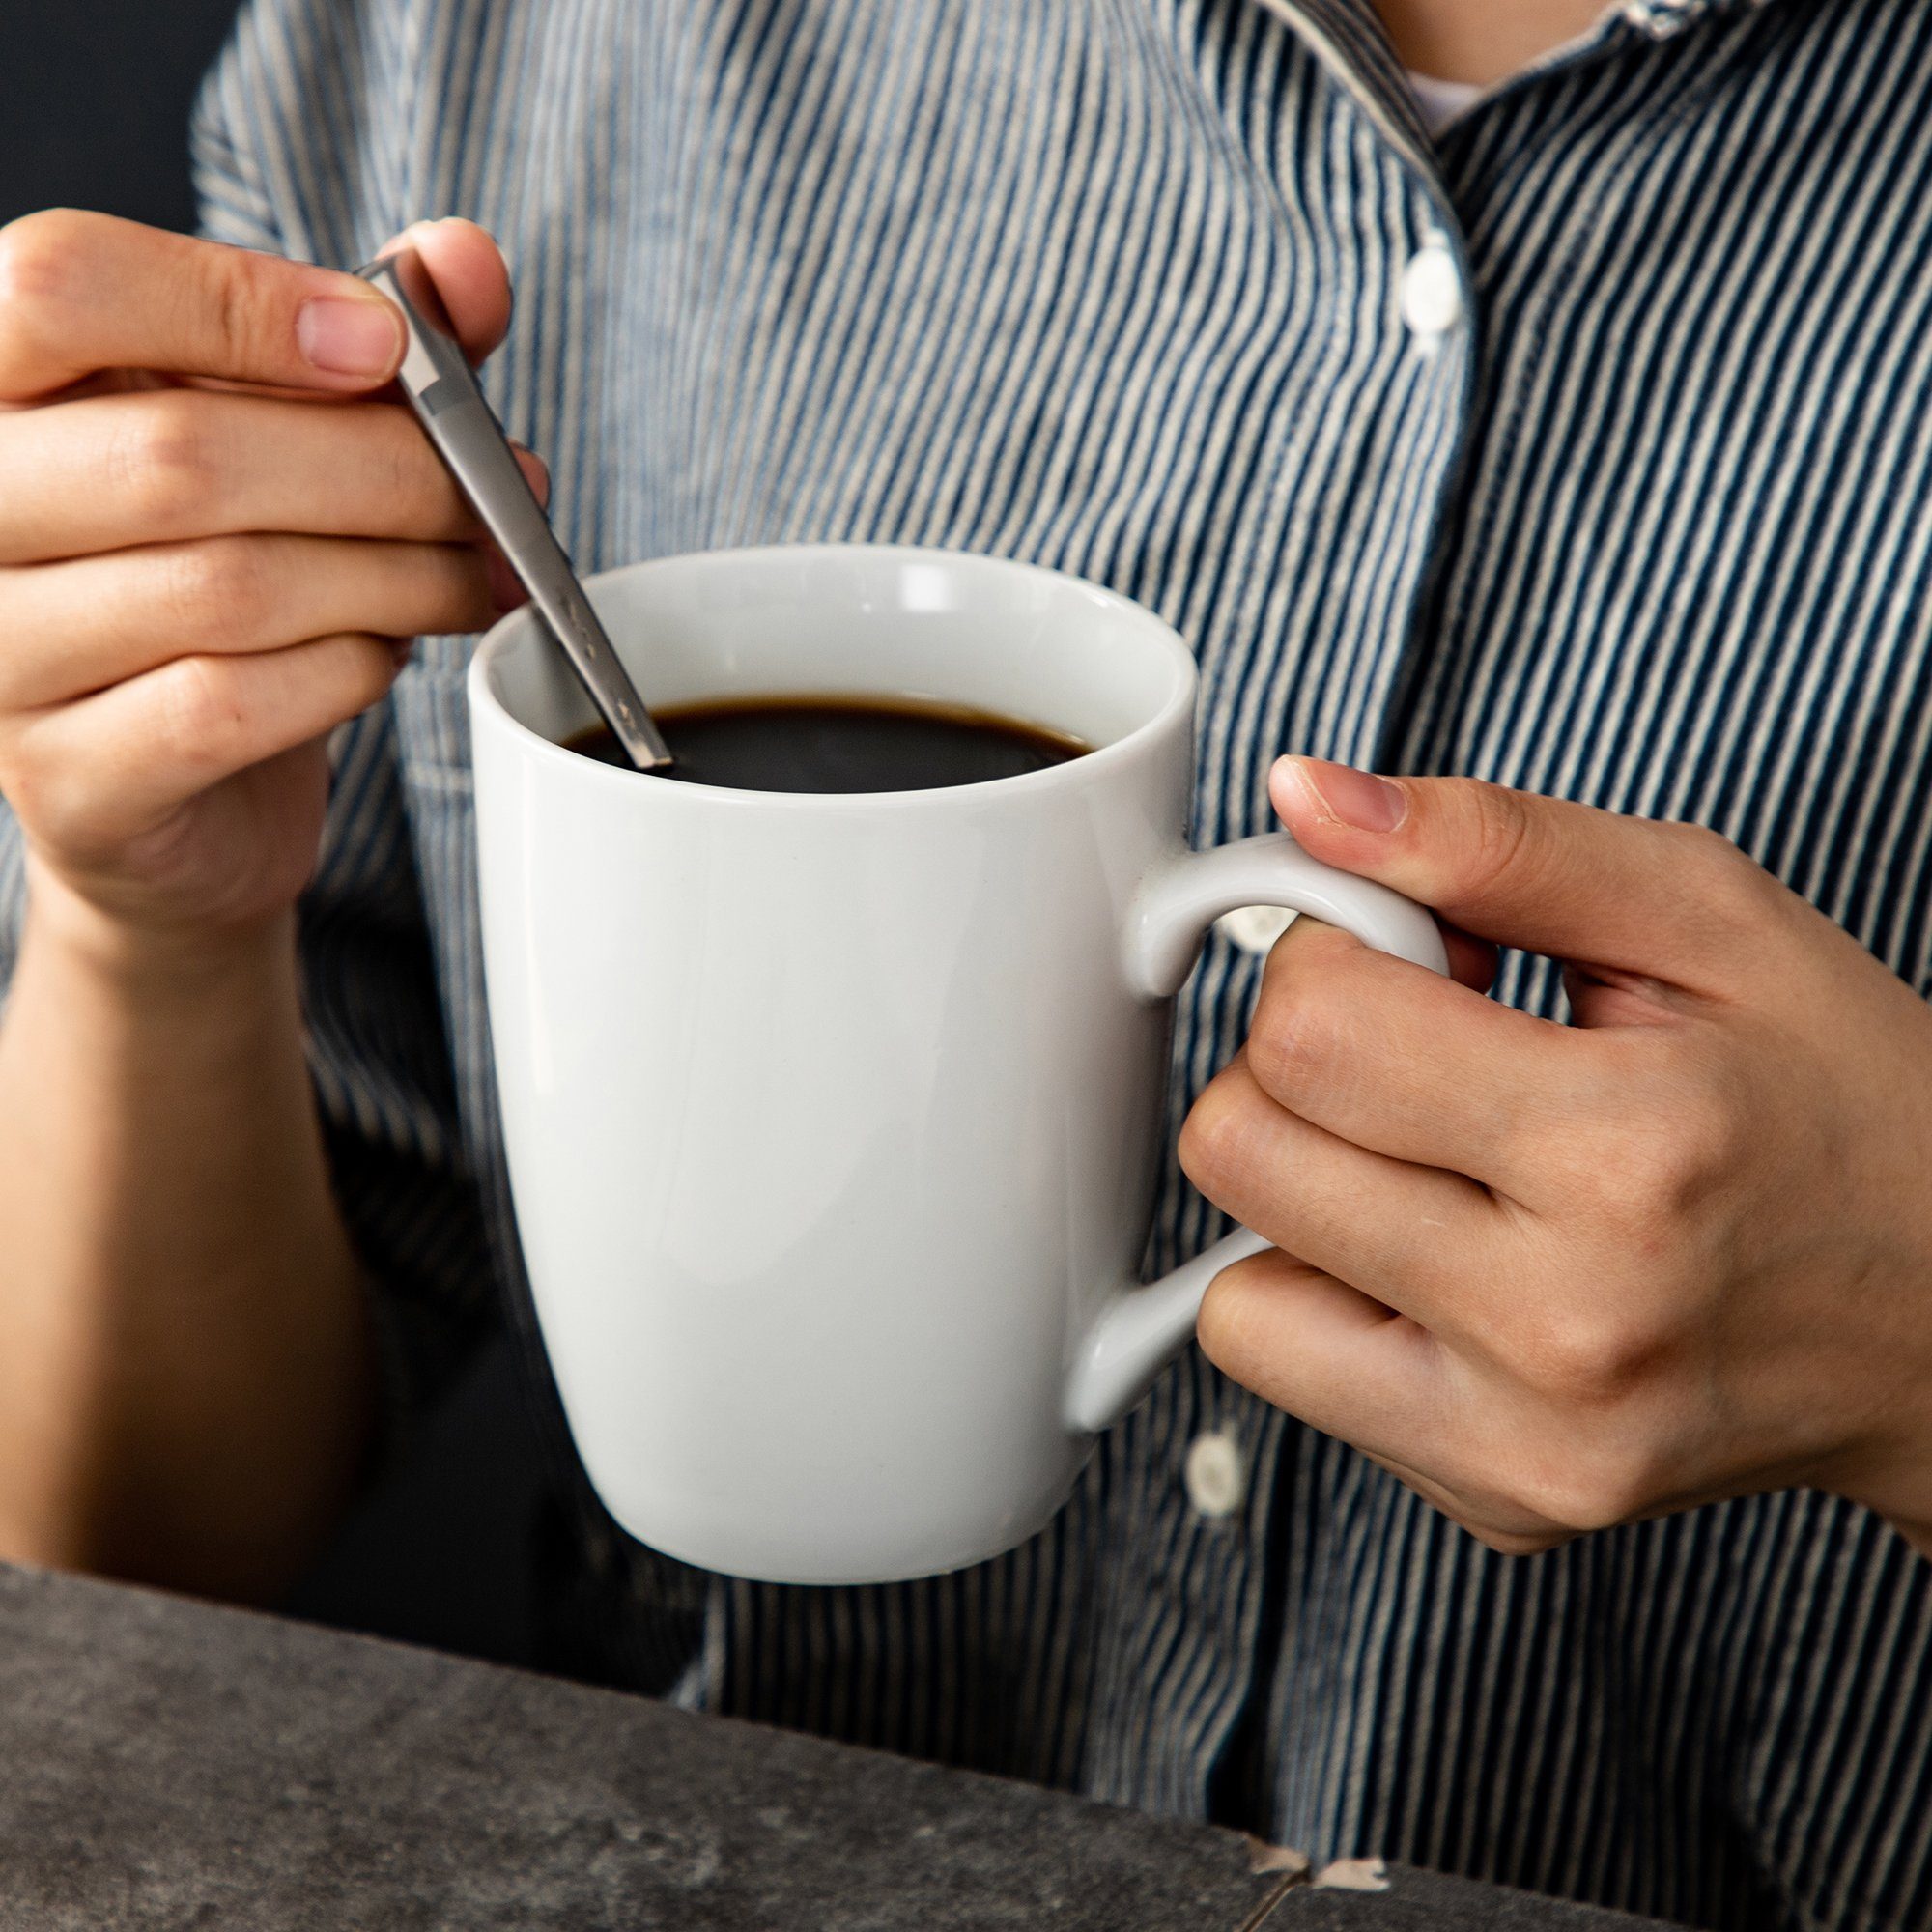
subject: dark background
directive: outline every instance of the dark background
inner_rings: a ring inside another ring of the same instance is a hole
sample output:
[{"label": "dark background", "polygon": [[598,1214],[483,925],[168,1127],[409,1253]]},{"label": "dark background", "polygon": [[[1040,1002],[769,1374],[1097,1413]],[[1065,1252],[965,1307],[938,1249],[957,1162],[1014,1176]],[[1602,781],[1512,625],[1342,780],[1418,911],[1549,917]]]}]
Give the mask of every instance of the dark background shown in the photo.
[{"label": "dark background", "polygon": [[[187,114],[199,79],[219,49],[238,8],[229,0],[0,0],[0,222],[46,205],[92,208],[159,225],[189,230],[195,220],[185,144]],[[506,1350],[498,1347],[477,1367],[385,1486],[362,1507],[288,1607],[319,1619],[513,1662],[528,1660],[530,1636],[526,1577],[536,1450]]]},{"label": "dark background", "polygon": [[39,206],[87,206],[169,227],[189,228],[194,220],[185,152],[185,121],[195,86],[222,43],[237,10],[236,0],[0,0],[0,222]]}]

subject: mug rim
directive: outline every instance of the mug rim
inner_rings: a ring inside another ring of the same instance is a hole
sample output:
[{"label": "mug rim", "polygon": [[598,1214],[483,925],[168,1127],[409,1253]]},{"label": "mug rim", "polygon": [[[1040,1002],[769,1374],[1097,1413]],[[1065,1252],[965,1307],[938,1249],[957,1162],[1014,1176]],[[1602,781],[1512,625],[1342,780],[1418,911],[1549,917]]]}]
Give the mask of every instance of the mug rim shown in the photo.
[{"label": "mug rim", "polygon": [[[1118,738],[1060,763],[1032,771],[956,784],[879,791],[824,793],[761,790],[716,785],[665,784],[651,790],[668,806],[675,799],[681,809],[750,806],[845,811],[925,807],[965,794],[1013,796],[1022,788],[1038,793],[1100,781],[1117,766],[1130,761],[1180,715],[1192,717],[1200,668],[1178,631],[1147,607],[1104,585],[1052,566],[944,547],[879,543],[828,542],[723,547],[643,558],[584,577],[586,587],[672,563],[718,560],[759,561],[831,554],[861,555],[958,566],[1047,579],[1144,626],[1178,674],[1175,690],[1152,715]],[[554,742],[519,719],[490,686],[491,668],[534,622],[532,605],[505,613],[481,639],[470,657],[465,680],[472,724],[484,713],[543,764],[574,773],[581,782],[627,786],[623,795],[635,800],[639,794],[627,787],[639,773],[590,758]]]}]

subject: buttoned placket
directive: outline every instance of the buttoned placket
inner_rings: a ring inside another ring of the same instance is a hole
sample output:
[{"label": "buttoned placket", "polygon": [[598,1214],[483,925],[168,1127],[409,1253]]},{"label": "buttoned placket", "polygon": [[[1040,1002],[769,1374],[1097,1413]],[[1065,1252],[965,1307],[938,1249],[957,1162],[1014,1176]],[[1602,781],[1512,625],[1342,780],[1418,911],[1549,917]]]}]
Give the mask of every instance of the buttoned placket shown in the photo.
[{"label": "buttoned placket", "polygon": [[[1378,20],[1364,0],[1256,0],[1301,39],[1403,172],[1405,190],[1378,254],[1388,267],[1378,320],[1387,356],[1414,362],[1431,410],[1451,413],[1450,435],[1423,438],[1437,470],[1419,509],[1434,530],[1445,526],[1473,405],[1476,314],[1466,248],[1436,154]],[[1263,1400],[1222,1381],[1181,1448],[1177,1482],[1190,1514],[1205,1534],[1254,1538],[1245,1565],[1260,1580],[1253,1617],[1244,1619],[1243,1654],[1224,1661],[1242,1685],[1241,1702],[1222,1745],[1209,1803],[1215,1815],[1259,1815],[1266,1805],[1276,1680],[1282,1658],[1293,1645],[1294,1585],[1291,1573],[1292,1506],[1301,1425],[1271,1410]],[[1266,954],[1294,917],[1275,907],[1244,907],[1215,923],[1220,939],[1248,954]],[[1400,615],[1405,642],[1381,679],[1379,738],[1409,679],[1407,661],[1418,647],[1408,611]],[[1426,594],[1426,569],[1415,594]]]},{"label": "buttoned placket", "polygon": [[[1411,227],[1399,242],[1392,238],[1390,259],[1400,263],[1389,292],[1389,312],[1415,355],[1431,359],[1460,331],[1473,331],[1467,255],[1435,153],[1377,16],[1364,0],[1256,0],[1298,36],[1321,63],[1331,81],[1351,97],[1371,127],[1404,165],[1410,184]],[[1252,906],[1234,909],[1215,923],[1218,933],[1240,952],[1257,956],[1268,953],[1295,917],[1282,907]],[[1460,451],[1469,400],[1466,380],[1454,404],[1462,414],[1456,443]],[[1444,469],[1440,492],[1445,495],[1457,465],[1454,455]],[[1407,680],[1400,667],[1393,685],[1401,690]],[[1473,341],[1463,370],[1474,366]]]},{"label": "buttoned placket", "polygon": [[[1437,442],[1439,469],[1425,515],[1435,536],[1443,532],[1474,432],[1480,319],[1468,248],[1433,142],[1370,0],[1254,0],[1298,36],[1405,170],[1408,188],[1404,232],[1387,237],[1391,270],[1384,313],[1393,348],[1427,364],[1423,380],[1438,385],[1434,407],[1454,414],[1450,435]],[[1191,1511],[1205,1525],[1258,1526],[1264,1546],[1255,1555],[1276,1605],[1256,1621],[1274,1634],[1240,1661],[1249,1687],[1217,1773],[1217,1805],[1252,1815],[1251,1796],[1229,1788],[1268,1752],[1276,1666],[1292,1640],[1285,1489],[1294,1458],[1282,1452],[1283,1431],[1296,1429],[1231,1389],[1221,1411],[1209,1413],[1183,1447],[1180,1483]],[[1470,110],[1474,115],[1637,34],[1654,41],[1678,33],[1705,13],[1775,0],[1625,0],[1581,40],[1517,76]],[[1428,639],[1417,621],[1436,574],[1426,567],[1405,623],[1401,652],[1383,701],[1376,763],[1389,763],[1399,739],[1405,700]],[[1217,921],[1219,936],[1246,953],[1268,952],[1293,918],[1277,908],[1246,907]]]}]

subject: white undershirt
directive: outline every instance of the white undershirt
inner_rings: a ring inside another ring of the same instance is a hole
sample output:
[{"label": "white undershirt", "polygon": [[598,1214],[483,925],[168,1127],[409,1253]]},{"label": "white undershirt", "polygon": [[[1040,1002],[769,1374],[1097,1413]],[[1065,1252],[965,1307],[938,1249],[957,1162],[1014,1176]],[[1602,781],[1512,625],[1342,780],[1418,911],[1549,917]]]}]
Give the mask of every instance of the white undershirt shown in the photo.
[{"label": "white undershirt", "polygon": [[1449,126],[1477,102],[1486,90],[1479,84],[1451,81],[1406,70],[1410,86],[1432,137],[1439,137]]},{"label": "white undershirt", "polygon": [[[1489,85],[1452,81],[1406,69],[1406,76],[1429,133],[1435,139],[1492,90],[1504,84],[1501,80]],[[1553,63],[1587,44],[1596,30],[1590,29],[1548,51],[1533,64],[1537,66]]]}]

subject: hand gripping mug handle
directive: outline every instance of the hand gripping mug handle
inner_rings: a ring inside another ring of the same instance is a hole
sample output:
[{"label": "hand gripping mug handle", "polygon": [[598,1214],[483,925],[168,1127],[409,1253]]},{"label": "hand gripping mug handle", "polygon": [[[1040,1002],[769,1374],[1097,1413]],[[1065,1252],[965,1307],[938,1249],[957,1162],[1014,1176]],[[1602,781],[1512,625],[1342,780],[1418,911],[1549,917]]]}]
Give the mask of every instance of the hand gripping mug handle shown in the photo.
[{"label": "hand gripping mug handle", "polygon": [[[1180,852],[1162,862],[1144,882],[1131,908],[1124,947],[1124,968],[1133,992],[1151,1001],[1173,997],[1187,977],[1212,921],[1246,905],[1272,905],[1306,913],[1350,933],[1365,944],[1443,974],[1449,966],[1440,932],[1427,911],[1388,888],[1334,869],[1307,856],[1286,833],[1244,839],[1202,853]],[[1269,1245],[1248,1230],[1236,1230],[1166,1277],[1150,1285],[1129,1287],[1111,1297],[1079,1345],[1066,1386],[1063,1416],[1070,1432],[1093,1434],[1117,1422],[1143,1397],[1160,1370],[1191,1337],[1208,1286],[1219,1271]]]}]

